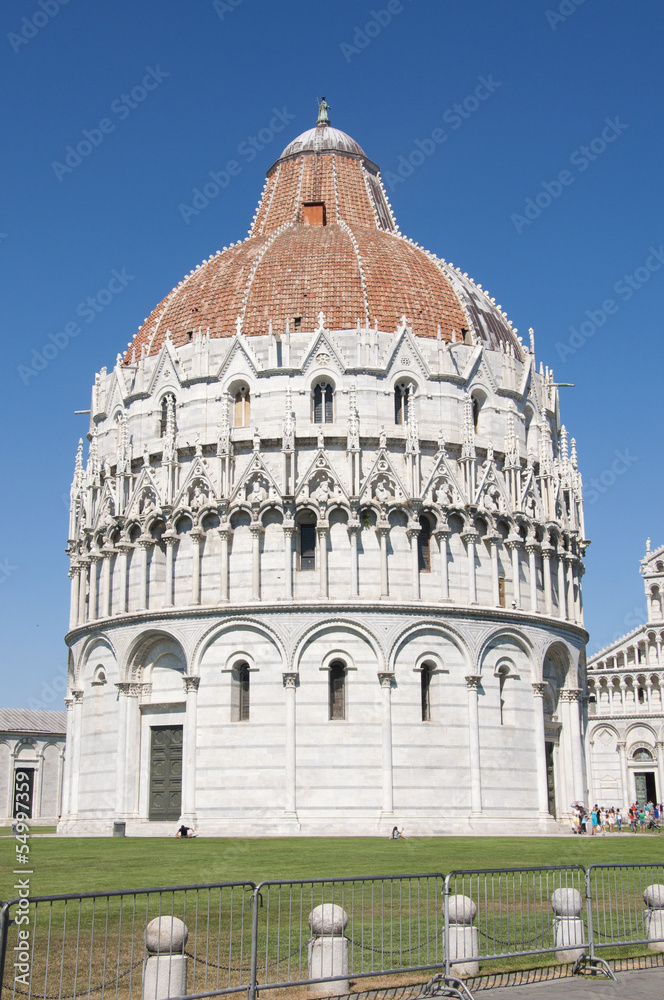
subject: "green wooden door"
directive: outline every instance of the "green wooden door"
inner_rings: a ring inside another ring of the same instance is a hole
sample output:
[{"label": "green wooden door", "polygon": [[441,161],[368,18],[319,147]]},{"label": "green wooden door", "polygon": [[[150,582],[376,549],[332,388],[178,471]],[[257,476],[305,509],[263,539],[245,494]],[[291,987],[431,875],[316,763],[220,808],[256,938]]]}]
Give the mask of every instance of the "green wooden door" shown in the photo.
[{"label": "green wooden door", "polygon": [[181,814],[183,726],[158,726],[151,728],[150,804],[149,811],[149,820],[177,821]]}]

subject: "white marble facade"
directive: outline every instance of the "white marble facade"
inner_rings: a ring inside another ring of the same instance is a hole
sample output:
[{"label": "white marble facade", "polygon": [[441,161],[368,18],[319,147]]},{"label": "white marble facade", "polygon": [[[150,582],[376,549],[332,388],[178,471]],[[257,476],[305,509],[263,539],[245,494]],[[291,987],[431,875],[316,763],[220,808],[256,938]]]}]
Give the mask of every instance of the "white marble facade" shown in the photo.
[{"label": "white marble facade", "polygon": [[130,834],[172,834],[176,822],[150,819],[152,729],[182,726],[182,816],[203,834],[384,834],[397,822],[411,833],[543,831],[552,828],[586,792],[582,577],[585,544],[581,483],[574,446],[561,426],[553,373],[535,365],[534,345],[490,349],[471,331],[461,343],[413,336],[405,319],[397,331],[328,330],[321,314],[317,331],[213,339],[197,330],[191,343],[175,349],[168,338],[160,352],[100,372],[93,387],[87,464],[79,447],[72,491],[70,534],[71,601],[67,760],[61,833],[102,834],[123,819]]},{"label": "white marble facade", "polygon": [[648,540],[646,555],[640,565],[646,596],[647,621],[600,651],[588,660],[588,743],[587,750],[590,799],[600,805],[625,809],[638,798],[642,803],[645,797],[660,802],[664,801],[664,663],[662,649],[664,642],[664,618],[662,608],[664,585],[664,545],[653,551]]},{"label": "white marble facade", "polygon": [[21,805],[29,805],[27,812],[31,822],[43,826],[56,825],[61,814],[65,750],[66,713],[42,710],[0,709],[0,827],[12,824],[16,806],[17,773],[22,794]]}]

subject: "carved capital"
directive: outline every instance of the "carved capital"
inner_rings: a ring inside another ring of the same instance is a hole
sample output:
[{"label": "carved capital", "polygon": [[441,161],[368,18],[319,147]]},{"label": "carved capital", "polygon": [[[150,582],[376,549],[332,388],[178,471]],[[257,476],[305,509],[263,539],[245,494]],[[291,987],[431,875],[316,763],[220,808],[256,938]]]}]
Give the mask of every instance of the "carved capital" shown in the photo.
[{"label": "carved capital", "polygon": [[82,689],[71,690],[71,696],[74,704],[82,704],[83,700],[84,693]]},{"label": "carved capital", "polygon": [[477,690],[481,681],[481,675],[466,675],[465,679],[468,690]]},{"label": "carved capital", "polygon": [[627,744],[626,741],[618,741],[617,744],[617,748],[619,752],[624,752],[626,749]]},{"label": "carved capital", "polygon": [[293,534],[294,534],[296,529],[294,524],[290,523],[291,524],[283,524],[283,533],[286,538],[292,538]]},{"label": "carved capital", "polygon": [[561,700],[569,702],[579,702],[582,697],[582,690],[577,688],[572,689],[561,689],[560,694]]},{"label": "carved capital", "polygon": [[461,538],[467,543],[476,543],[479,537],[478,532],[474,529],[470,529],[461,533]]},{"label": "carved capital", "polygon": [[162,540],[167,546],[171,547],[175,545],[178,541],[178,537],[177,533],[166,531],[162,536]]},{"label": "carved capital", "polygon": [[282,675],[283,680],[283,684],[285,688],[296,688],[299,675],[297,672],[284,672]]},{"label": "carved capital", "polygon": [[394,672],[379,672],[377,674],[381,688],[391,688],[394,676]]},{"label": "carved capital", "polygon": [[543,697],[546,692],[548,685],[542,682],[537,682],[532,684],[532,686],[535,697],[543,698]]},{"label": "carved capital", "polygon": [[192,675],[186,675],[182,677],[185,693],[188,694],[191,692],[197,692],[200,684],[200,676]]},{"label": "carved capital", "polygon": [[541,548],[538,542],[528,542],[525,547],[528,554],[534,553],[537,554]]},{"label": "carved capital", "polygon": [[133,685],[127,682],[119,682],[114,685],[117,689],[119,693],[122,697],[126,697],[130,696]]}]

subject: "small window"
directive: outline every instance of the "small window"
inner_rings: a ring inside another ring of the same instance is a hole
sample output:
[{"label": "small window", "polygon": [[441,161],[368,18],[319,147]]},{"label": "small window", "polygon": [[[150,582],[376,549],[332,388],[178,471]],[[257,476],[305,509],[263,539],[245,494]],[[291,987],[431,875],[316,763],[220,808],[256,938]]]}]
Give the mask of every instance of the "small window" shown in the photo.
[{"label": "small window", "polygon": [[341,661],[334,661],[331,665],[329,671],[329,716],[330,720],[345,719],[345,697],[346,669],[345,664]]},{"label": "small window", "polygon": [[430,552],[431,532],[431,526],[427,516],[419,516],[420,531],[417,538],[418,550],[418,564],[420,572],[431,572],[431,556]]},{"label": "small window", "polygon": [[506,722],[505,684],[509,675],[507,668],[501,668],[499,672],[499,697],[500,719],[500,724],[505,726]]},{"label": "small window", "polygon": [[472,399],[472,416],[474,429],[474,433],[477,434],[479,425],[479,417],[481,406],[481,402],[475,395]]},{"label": "small window", "polygon": [[326,221],[325,204],[321,202],[303,203],[303,222],[305,226],[326,226]]},{"label": "small window", "polygon": [[333,403],[334,391],[332,386],[326,382],[320,382],[314,387],[313,406],[313,415],[314,423],[333,423]]},{"label": "small window", "polygon": [[300,570],[305,571],[313,571],[316,567],[316,521],[313,515],[304,515],[299,525]]},{"label": "small window", "polygon": [[175,398],[173,394],[167,393],[162,399],[161,403],[160,418],[160,437],[162,438],[166,436],[168,429],[169,405],[172,409],[172,414],[174,425],[175,423]]},{"label": "small window", "polygon": [[242,428],[250,426],[250,390],[246,387],[242,387],[235,393],[234,402],[234,426]]},{"label": "small window", "polygon": [[408,422],[409,406],[409,402],[412,389],[410,385],[404,383],[396,386],[394,395],[395,413],[395,425],[404,425]]},{"label": "small window", "polygon": [[431,680],[433,672],[433,668],[428,664],[423,664],[421,671],[421,715],[422,721],[431,721]]},{"label": "small window", "polygon": [[499,576],[498,583],[499,605],[504,608],[506,606],[505,585],[505,580],[504,576]]},{"label": "small window", "polygon": [[249,720],[250,714],[250,670],[249,665],[245,662],[241,662],[234,667],[232,673],[232,720],[240,722]]},{"label": "small window", "polygon": [[300,316],[295,316],[294,319],[294,329],[298,331],[301,327],[302,317]]}]

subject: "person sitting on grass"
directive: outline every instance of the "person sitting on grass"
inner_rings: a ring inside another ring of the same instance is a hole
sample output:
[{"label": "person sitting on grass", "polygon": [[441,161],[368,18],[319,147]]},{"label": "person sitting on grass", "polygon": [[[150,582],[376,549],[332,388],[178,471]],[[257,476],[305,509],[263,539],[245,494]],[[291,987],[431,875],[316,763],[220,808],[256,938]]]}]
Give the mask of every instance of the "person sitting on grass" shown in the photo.
[{"label": "person sitting on grass", "polygon": [[190,839],[196,836],[195,835],[194,829],[183,824],[182,824],[176,833],[176,838],[183,839]]}]

